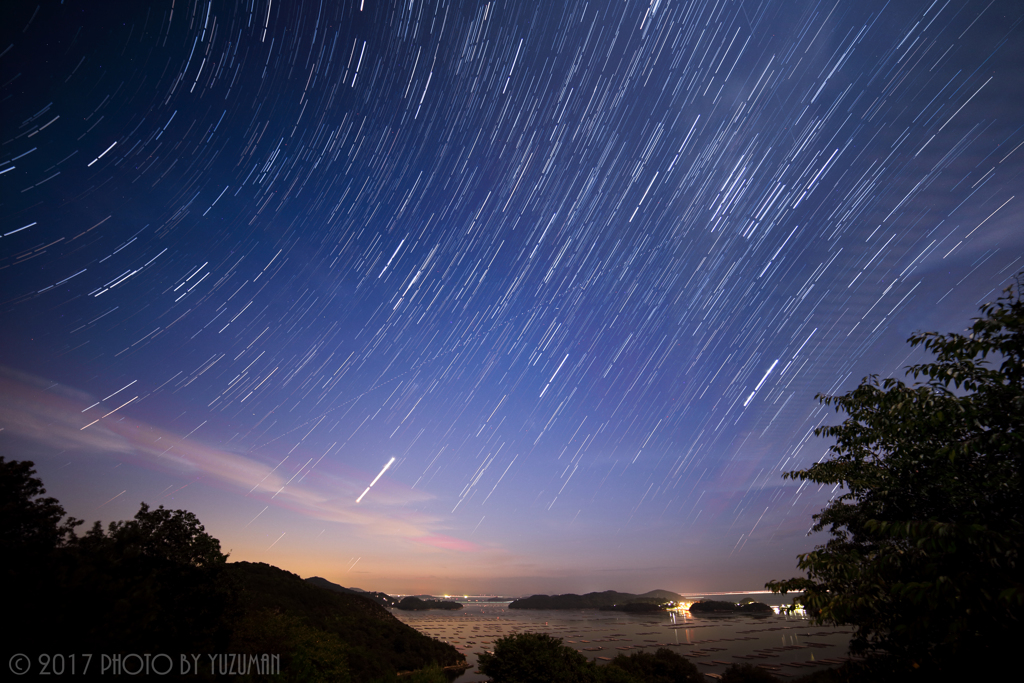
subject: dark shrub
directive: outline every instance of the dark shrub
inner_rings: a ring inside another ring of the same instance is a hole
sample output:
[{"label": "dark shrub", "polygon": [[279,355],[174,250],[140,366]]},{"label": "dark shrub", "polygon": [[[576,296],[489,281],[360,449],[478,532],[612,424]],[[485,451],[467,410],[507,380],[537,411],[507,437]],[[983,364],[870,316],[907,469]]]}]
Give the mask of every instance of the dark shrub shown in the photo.
[{"label": "dark shrub", "polygon": [[722,679],[723,683],[776,683],[780,680],[766,670],[745,662],[744,664],[732,664],[723,672]]},{"label": "dark shrub", "polygon": [[570,647],[562,645],[562,639],[539,633],[519,633],[506,636],[496,641],[493,654],[482,653],[478,659],[480,671],[493,679],[494,683],[597,683],[597,667],[583,655]]},{"label": "dark shrub", "polygon": [[617,655],[607,667],[607,669],[618,668],[624,670],[637,680],[647,683],[703,683],[704,677],[694,664],[684,657],[665,648],[659,648],[655,654],[641,652],[628,655]]}]

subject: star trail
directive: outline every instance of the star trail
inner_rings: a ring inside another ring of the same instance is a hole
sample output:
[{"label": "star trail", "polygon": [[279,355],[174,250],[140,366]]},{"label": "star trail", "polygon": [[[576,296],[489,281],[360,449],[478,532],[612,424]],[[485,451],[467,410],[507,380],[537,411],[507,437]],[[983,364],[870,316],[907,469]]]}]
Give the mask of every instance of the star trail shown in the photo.
[{"label": "star trail", "polygon": [[231,555],[370,589],[406,592],[750,589],[794,571],[795,555],[811,548],[810,517],[835,492],[783,481],[780,473],[817,461],[829,446],[812,429],[841,419],[814,400],[815,393],[847,392],[869,373],[898,376],[916,357],[904,340],[916,330],[959,330],[1024,267],[1021,176],[1024,165],[1024,7],[1011,0],[878,1],[666,0],[569,2],[169,0],[111,4],[50,0],[7,4],[0,46],[1,439],[8,457],[34,460],[49,489],[79,518],[127,519],[142,501],[195,511]]}]

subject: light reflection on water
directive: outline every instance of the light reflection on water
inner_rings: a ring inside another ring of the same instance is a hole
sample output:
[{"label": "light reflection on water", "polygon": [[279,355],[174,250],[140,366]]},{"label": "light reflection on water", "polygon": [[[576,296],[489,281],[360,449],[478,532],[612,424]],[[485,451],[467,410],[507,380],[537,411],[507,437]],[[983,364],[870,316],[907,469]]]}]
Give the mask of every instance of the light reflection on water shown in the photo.
[{"label": "light reflection on water", "polygon": [[782,677],[803,675],[823,666],[836,666],[846,655],[851,631],[815,625],[801,615],[739,616],[692,616],[686,611],[651,615],[591,610],[509,610],[507,603],[472,603],[457,611],[392,612],[402,621],[423,633],[453,645],[466,655],[470,668],[456,680],[460,683],[487,681],[487,677],[476,673],[478,653],[492,649],[495,640],[515,632],[540,632],[552,635],[592,659],[610,659],[621,653],[629,654],[640,651],[654,652],[661,646],[692,659],[704,673],[721,673],[730,662],[770,666],[774,675]]}]

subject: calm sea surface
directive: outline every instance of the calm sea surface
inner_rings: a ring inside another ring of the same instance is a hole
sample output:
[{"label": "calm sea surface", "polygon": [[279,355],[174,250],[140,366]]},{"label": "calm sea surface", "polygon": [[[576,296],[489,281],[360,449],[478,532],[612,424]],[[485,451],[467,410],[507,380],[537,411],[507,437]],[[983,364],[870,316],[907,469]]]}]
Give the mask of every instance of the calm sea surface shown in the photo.
[{"label": "calm sea surface", "polygon": [[763,665],[782,678],[802,675],[820,667],[837,666],[846,656],[851,631],[813,625],[806,617],[794,615],[693,617],[687,612],[640,615],[592,610],[509,610],[507,603],[469,603],[462,610],[411,612],[392,610],[397,618],[423,633],[453,645],[466,655],[470,668],[458,679],[458,683],[486,682],[487,677],[477,673],[477,654],[493,649],[494,640],[516,632],[543,632],[562,639],[563,643],[600,662],[616,656],[641,651],[655,652],[659,647],[666,647],[694,661],[702,671],[714,678],[733,662]]}]

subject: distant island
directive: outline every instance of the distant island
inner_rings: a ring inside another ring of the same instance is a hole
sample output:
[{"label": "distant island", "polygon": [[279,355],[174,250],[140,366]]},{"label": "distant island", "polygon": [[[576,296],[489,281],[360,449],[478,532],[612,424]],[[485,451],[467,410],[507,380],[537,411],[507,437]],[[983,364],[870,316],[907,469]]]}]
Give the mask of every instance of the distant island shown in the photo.
[{"label": "distant island", "polygon": [[[571,594],[553,595],[536,595],[512,601],[509,606],[510,609],[550,609],[554,610],[575,609],[615,609],[623,611],[658,611],[664,603],[681,601],[684,597],[671,591],[655,590],[640,595],[610,591],[588,593],[583,595]],[[626,606],[634,606],[627,610]]]},{"label": "distant island", "polygon": [[417,611],[438,609],[445,610],[459,610],[463,608],[462,604],[457,602],[432,599],[425,600],[414,596],[410,596],[403,599],[395,605],[396,608],[407,611]]},{"label": "distant island", "polygon": [[703,600],[692,604],[689,609],[690,613],[701,614],[728,613],[761,614],[773,614],[774,610],[768,605],[764,603],[756,602],[750,599],[746,599],[738,603],[734,603],[725,601]]}]

